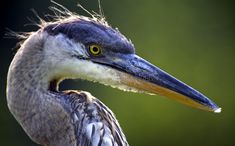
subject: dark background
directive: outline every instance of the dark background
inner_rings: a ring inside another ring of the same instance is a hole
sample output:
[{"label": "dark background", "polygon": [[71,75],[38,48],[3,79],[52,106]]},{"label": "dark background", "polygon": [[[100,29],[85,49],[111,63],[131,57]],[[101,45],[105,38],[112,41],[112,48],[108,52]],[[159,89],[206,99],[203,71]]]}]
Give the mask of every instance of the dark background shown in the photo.
[{"label": "dark background", "polygon": [[[102,0],[102,5],[108,22],[114,27],[118,27],[120,31],[133,41],[138,54],[183,81],[200,91],[212,99],[223,108],[222,114],[216,114],[190,108],[172,101],[160,96],[154,96],[124,92],[101,85],[83,81],[65,81],[62,85],[62,89],[80,89],[89,91],[111,108],[116,115],[128,139],[130,145],[135,146],[141,146],[145,145],[152,146],[158,145],[165,146],[177,145],[186,146],[226,146],[230,146],[235,145],[235,98],[234,94],[235,88],[235,7],[234,1],[220,0],[144,0]],[[17,43],[17,39],[5,39],[6,27],[17,32],[37,31],[38,27],[34,26],[24,25],[31,22],[26,18],[36,18],[30,9],[35,9],[38,13],[40,17],[44,18],[44,15],[52,12],[47,9],[52,3],[48,0],[14,0],[1,0],[0,3],[0,107],[0,146],[35,146],[35,144],[30,140],[10,113],[7,107],[5,89],[6,91],[6,81],[7,69],[17,49],[14,49]],[[85,15],[84,11],[75,6],[78,1],[72,0],[58,0],[56,1],[65,6],[72,11]],[[81,0],[80,3],[89,10],[93,10],[98,11],[98,5],[96,0]]]}]

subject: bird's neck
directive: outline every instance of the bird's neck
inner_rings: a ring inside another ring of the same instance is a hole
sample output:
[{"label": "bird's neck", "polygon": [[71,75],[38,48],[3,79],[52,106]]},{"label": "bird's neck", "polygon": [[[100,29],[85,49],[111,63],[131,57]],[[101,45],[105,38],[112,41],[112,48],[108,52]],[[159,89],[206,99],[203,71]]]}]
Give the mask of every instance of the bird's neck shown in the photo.
[{"label": "bird's neck", "polygon": [[41,33],[37,32],[37,34],[33,35],[30,36],[23,44],[14,57],[14,58],[9,68],[8,75],[8,80],[7,85],[8,89],[15,89],[20,94],[23,90],[26,94],[26,91],[34,93],[37,92],[43,92],[43,93],[47,92],[51,89],[56,90],[57,88],[57,83],[54,81],[58,81],[51,77],[51,78],[48,77],[48,73],[51,70],[48,63],[45,63],[44,44],[46,38],[45,33],[43,36]]},{"label": "bird's neck", "polygon": [[38,35],[31,35],[23,44],[14,57],[14,58],[10,65],[8,73],[7,88],[7,92],[8,104],[15,104],[11,102],[17,102],[17,104],[24,102],[21,104],[26,104],[30,99],[34,98],[38,98],[38,95],[42,95],[46,94],[51,91],[50,90],[54,91],[57,90],[57,81],[59,80],[52,78],[48,78],[48,72],[50,72],[50,68],[48,63],[45,63],[44,44],[46,37],[42,35],[36,34]]},{"label": "bird's neck", "polygon": [[[67,116],[60,104],[53,91],[57,90],[57,80],[47,78],[47,74],[50,69],[47,64],[43,63],[44,57],[43,52],[43,41],[38,38],[29,38],[31,39],[28,43],[26,39],[26,41],[18,51],[15,56],[9,68],[8,74],[7,85],[7,100],[9,109],[16,119],[21,125],[28,135],[36,142],[47,145],[46,140],[43,136],[47,134],[54,134],[44,125],[48,124],[54,125],[49,121],[54,122],[50,118],[56,119],[56,114],[53,115],[53,113],[61,113],[62,116]],[[51,129],[56,131],[56,127]],[[38,48],[31,48],[36,47]]]},{"label": "bird's neck", "polygon": [[[44,68],[42,62],[44,58],[42,51],[43,44],[41,44],[42,41],[38,38],[33,38],[33,37],[25,41],[25,42],[18,51],[14,57],[13,61],[12,61],[8,71],[7,88],[7,95],[8,105],[10,109],[13,108],[17,107],[24,108],[21,110],[24,110],[31,101],[32,100],[36,99],[36,97],[40,97],[37,95],[42,95],[46,93],[48,90],[49,85],[49,81],[45,80],[45,75],[47,68]],[[31,47],[37,47],[37,49],[36,49]]]}]

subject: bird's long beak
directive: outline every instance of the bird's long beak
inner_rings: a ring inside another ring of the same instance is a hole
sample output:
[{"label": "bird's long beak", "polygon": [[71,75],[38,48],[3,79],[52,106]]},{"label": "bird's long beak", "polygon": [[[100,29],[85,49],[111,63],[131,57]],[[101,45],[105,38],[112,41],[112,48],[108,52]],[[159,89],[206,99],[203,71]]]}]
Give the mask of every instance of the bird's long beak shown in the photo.
[{"label": "bird's long beak", "polygon": [[[153,65],[145,60],[134,54],[125,54],[127,55],[116,54],[115,57],[112,54],[112,58],[105,58],[94,61],[111,67],[116,69],[122,73],[120,76],[122,84],[132,87],[141,91],[147,92],[155,94],[159,94],[170,98],[178,101],[184,104],[197,108],[218,113],[222,110],[213,102],[205,96],[191,87],[178,80],[172,76]],[[124,71],[124,76],[123,74]]]}]

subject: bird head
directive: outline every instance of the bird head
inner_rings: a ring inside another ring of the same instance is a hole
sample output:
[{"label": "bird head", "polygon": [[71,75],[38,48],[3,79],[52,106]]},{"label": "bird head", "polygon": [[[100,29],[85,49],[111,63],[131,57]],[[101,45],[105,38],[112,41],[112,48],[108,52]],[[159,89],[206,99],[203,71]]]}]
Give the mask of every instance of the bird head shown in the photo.
[{"label": "bird head", "polygon": [[178,101],[184,104],[197,108],[209,111],[220,112],[221,109],[213,102],[205,96],[191,87],[182,82],[135,54],[135,49],[133,44],[122,34],[116,29],[114,29],[104,22],[84,17],[79,17],[79,18],[47,24],[42,30],[47,36],[44,46],[47,52],[47,56],[55,66],[51,70],[51,79],[56,78],[60,79],[63,78],[79,78],[97,82],[127,91],[142,92],[162,95]]}]

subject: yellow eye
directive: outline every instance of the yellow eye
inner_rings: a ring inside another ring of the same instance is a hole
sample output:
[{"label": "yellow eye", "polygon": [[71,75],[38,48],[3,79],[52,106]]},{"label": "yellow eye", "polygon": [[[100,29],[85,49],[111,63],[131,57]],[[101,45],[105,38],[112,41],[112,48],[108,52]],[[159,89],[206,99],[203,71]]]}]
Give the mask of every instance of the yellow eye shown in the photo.
[{"label": "yellow eye", "polygon": [[96,56],[101,54],[101,47],[97,45],[91,45],[90,47],[89,45],[89,50],[92,55],[96,55]]}]

